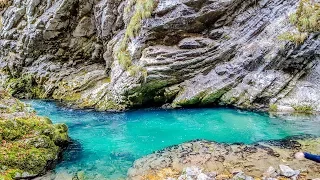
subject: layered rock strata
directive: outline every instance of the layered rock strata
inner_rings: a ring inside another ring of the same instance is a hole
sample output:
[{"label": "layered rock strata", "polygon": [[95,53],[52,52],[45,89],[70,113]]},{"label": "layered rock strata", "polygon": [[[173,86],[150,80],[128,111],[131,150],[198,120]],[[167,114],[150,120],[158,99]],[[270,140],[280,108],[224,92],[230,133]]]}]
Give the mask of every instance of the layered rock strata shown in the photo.
[{"label": "layered rock strata", "polygon": [[[94,108],[100,110],[119,110],[144,106],[159,106],[166,104],[171,107],[230,105],[242,108],[256,109],[269,108],[278,111],[319,111],[320,107],[318,62],[320,53],[318,1],[304,1],[311,9],[310,17],[299,17],[299,11],[305,6],[297,0],[229,0],[225,1],[215,0],[161,0],[155,1],[149,0],[144,3],[139,0],[54,0],[50,1],[30,0],[16,0],[8,4],[2,11],[2,27],[0,33],[0,77],[2,84],[11,93],[20,98],[52,98],[80,108]],[[308,28],[299,28],[299,21],[290,22],[291,17],[306,19],[311,23],[303,26]],[[289,36],[282,38],[284,34]]]}]

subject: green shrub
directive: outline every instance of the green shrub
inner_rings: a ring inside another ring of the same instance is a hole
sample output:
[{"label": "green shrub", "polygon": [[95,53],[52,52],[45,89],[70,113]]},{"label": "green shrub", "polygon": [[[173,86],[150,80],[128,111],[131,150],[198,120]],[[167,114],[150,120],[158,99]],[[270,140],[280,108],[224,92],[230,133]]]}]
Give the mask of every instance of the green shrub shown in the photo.
[{"label": "green shrub", "polygon": [[21,76],[17,78],[13,77],[6,82],[5,85],[7,91],[12,95],[19,98],[43,98],[45,93],[44,94],[44,90],[37,84],[33,75],[28,75],[30,74],[26,75],[21,75]]}]

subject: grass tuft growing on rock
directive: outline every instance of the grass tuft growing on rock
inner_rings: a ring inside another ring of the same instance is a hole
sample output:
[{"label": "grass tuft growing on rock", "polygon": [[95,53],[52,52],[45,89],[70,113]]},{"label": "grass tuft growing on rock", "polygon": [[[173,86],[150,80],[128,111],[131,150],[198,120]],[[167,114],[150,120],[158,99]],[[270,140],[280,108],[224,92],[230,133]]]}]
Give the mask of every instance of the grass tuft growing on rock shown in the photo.
[{"label": "grass tuft growing on rock", "polygon": [[132,58],[128,49],[128,44],[130,43],[131,39],[135,38],[140,32],[142,24],[142,21],[147,18],[151,17],[153,11],[156,6],[156,1],[154,0],[130,0],[125,8],[125,13],[128,14],[133,8],[134,6],[134,11],[128,24],[123,38],[117,51],[116,54],[117,57],[121,66],[126,70],[128,70],[132,64]]},{"label": "grass tuft growing on rock", "polygon": [[278,106],[275,104],[270,104],[269,107],[269,111],[272,112],[277,112],[278,110]]},{"label": "grass tuft growing on rock", "polygon": [[293,42],[297,45],[301,44],[305,41],[308,36],[308,33],[295,33],[288,32],[281,34],[279,37],[280,40],[287,40]]},{"label": "grass tuft growing on rock", "polygon": [[300,32],[315,32],[320,31],[320,4],[315,2],[311,0],[301,0],[298,7],[296,12],[294,14],[290,15],[290,22],[296,26]]},{"label": "grass tuft growing on rock", "polygon": [[297,45],[302,44],[307,38],[309,34],[310,33],[315,32],[319,32],[320,30],[320,4],[315,2],[312,0],[300,0],[300,2],[296,11],[296,12],[290,15],[289,19],[292,24],[296,26],[299,32],[295,33],[291,32],[287,32],[279,36],[280,41],[281,40],[285,40],[293,42]]},{"label": "grass tuft growing on rock", "polygon": [[310,105],[293,105],[295,106],[291,106],[295,109],[295,112],[300,113],[308,114],[312,114],[314,112],[314,108]]}]

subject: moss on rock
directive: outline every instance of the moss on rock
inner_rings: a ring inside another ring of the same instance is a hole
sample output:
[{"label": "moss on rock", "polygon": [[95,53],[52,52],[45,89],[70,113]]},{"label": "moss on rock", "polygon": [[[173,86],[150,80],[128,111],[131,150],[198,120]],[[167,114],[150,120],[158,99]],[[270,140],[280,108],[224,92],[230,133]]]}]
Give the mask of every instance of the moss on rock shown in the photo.
[{"label": "moss on rock", "polygon": [[[26,105],[18,100],[13,98],[7,93],[3,91],[0,91],[0,108],[0,120],[0,179],[3,180],[25,177],[24,178],[32,177],[43,173],[52,166],[53,162],[57,160],[62,148],[69,142],[68,129],[66,125],[62,124],[53,125],[48,118],[37,116],[34,112],[29,110]],[[10,108],[6,106],[11,106],[15,105],[17,108]]]},{"label": "moss on rock", "polygon": [[44,93],[45,95],[43,88],[42,88],[37,84],[33,75],[21,75],[21,76],[17,78],[13,77],[11,78],[5,83],[6,91],[12,95],[19,98],[44,98]]},{"label": "moss on rock", "polygon": [[310,105],[294,105],[292,107],[296,110],[294,111],[298,113],[311,114],[315,112],[314,108]]},{"label": "moss on rock", "polygon": [[277,112],[278,110],[278,106],[275,104],[270,104],[269,107],[269,112]]},{"label": "moss on rock", "polygon": [[128,44],[130,43],[131,39],[135,38],[139,33],[141,29],[142,23],[143,20],[150,17],[153,11],[157,4],[157,1],[151,0],[130,0],[126,6],[125,9],[125,13],[128,14],[133,8],[134,10],[125,31],[124,36],[116,53],[115,53],[121,66],[126,70],[130,70],[132,72],[129,74],[135,74],[138,69],[134,68],[131,68],[132,64],[132,58],[128,49]]}]

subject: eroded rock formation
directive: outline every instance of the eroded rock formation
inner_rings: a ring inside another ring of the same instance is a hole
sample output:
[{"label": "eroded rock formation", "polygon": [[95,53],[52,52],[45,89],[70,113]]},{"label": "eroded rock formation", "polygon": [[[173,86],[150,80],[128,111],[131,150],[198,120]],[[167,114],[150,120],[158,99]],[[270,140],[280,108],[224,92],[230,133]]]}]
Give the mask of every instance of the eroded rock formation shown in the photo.
[{"label": "eroded rock formation", "polygon": [[[32,0],[15,0],[2,13],[2,24],[0,46],[0,63],[2,84],[17,97],[29,97],[53,98],[81,108],[94,108],[100,110],[120,110],[134,107],[167,104],[174,107],[218,105],[229,105],[244,108],[270,108],[282,111],[320,110],[319,69],[318,65],[320,45],[319,34],[317,30],[310,32],[298,43],[280,40],[279,36],[287,32],[297,32],[296,26],[289,22],[289,15],[295,12],[299,4],[299,0],[212,0],[172,0],[146,1],[146,6],[134,6],[140,1],[126,0],[52,0],[48,1]],[[319,8],[319,1],[312,1],[314,7]]]},{"label": "eroded rock formation", "polygon": [[[299,179],[307,179],[318,178],[320,175],[320,167],[314,162],[306,160],[300,160],[294,159],[294,152],[303,150],[316,153],[320,153],[319,148],[319,139],[314,139],[301,139],[297,141],[291,140],[275,141],[258,143],[253,145],[233,144],[221,144],[213,142],[201,140],[193,141],[170,147],[153,153],[135,161],[134,166],[128,170],[128,178],[132,180],[145,179],[165,179],[169,177],[179,177],[181,173],[185,168],[194,166],[199,167],[206,172],[215,172],[215,177],[207,179],[232,179],[232,177],[242,171],[247,175],[252,176],[248,179],[253,179],[252,177],[260,179],[276,178],[282,179],[286,177],[298,179],[293,175],[299,175]],[[270,167],[279,167],[277,171],[275,168],[270,170]],[[297,169],[299,171],[293,171],[291,168]],[[234,177],[234,179],[247,179],[245,178],[238,178]],[[290,165],[290,168],[282,164]],[[280,175],[285,176],[281,178]]]}]

